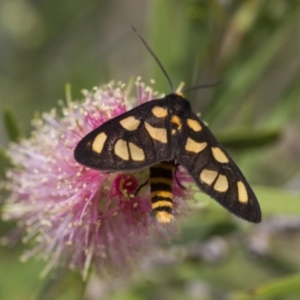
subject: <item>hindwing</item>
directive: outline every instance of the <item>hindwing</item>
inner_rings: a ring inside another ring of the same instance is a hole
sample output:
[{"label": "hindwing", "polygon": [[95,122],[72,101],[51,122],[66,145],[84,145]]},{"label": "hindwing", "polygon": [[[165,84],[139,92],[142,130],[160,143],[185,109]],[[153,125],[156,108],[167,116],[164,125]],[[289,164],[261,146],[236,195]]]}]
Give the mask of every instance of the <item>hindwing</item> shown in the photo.
[{"label": "hindwing", "polygon": [[172,159],[174,155],[170,142],[170,116],[165,102],[165,98],[161,99],[153,100],[139,106],[104,123],[84,137],[78,144],[74,152],[74,156],[77,161],[82,164],[92,168],[104,171],[134,171],[146,168],[160,161]]}]

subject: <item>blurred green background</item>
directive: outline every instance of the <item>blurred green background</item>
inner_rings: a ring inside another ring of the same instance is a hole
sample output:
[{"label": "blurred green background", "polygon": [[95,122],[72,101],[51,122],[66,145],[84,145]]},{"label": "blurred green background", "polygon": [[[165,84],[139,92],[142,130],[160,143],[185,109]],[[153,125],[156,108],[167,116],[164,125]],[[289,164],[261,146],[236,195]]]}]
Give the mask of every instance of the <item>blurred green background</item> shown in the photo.
[{"label": "blurred green background", "polygon": [[[65,83],[71,83],[73,99],[81,99],[81,89],[89,89],[112,79],[128,82],[131,76],[141,76],[145,82],[155,78],[157,91],[169,93],[170,89],[161,71],[132,30],[132,24],[140,31],[164,65],[176,87],[183,80],[187,87],[223,80],[215,87],[188,92],[186,96],[228,150],[253,186],[262,207],[263,222],[257,226],[236,219],[209,199],[204,209],[195,207],[191,218],[181,221],[182,233],[159,254],[160,259],[152,259],[151,267],[142,270],[142,276],[125,284],[111,282],[109,286],[93,277],[85,285],[77,274],[56,272],[44,280],[37,278],[44,264],[32,260],[23,265],[18,258],[26,246],[20,244],[13,248],[0,247],[0,299],[201,299],[300,299],[300,144],[299,140],[300,118],[300,1],[284,0],[267,1],[193,0],[171,1],[161,0],[145,1],[139,0],[113,1],[58,1],[0,0],[0,111],[4,113],[0,125],[0,146],[5,149],[14,133],[8,134],[6,126],[13,114],[23,136],[29,136],[31,128],[30,121],[35,112],[47,111],[57,106],[57,101],[65,98]],[[8,164],[1,156],[0,174],[2,180]],[[1,223],[0,234],[4,235],[14,224]]]}]

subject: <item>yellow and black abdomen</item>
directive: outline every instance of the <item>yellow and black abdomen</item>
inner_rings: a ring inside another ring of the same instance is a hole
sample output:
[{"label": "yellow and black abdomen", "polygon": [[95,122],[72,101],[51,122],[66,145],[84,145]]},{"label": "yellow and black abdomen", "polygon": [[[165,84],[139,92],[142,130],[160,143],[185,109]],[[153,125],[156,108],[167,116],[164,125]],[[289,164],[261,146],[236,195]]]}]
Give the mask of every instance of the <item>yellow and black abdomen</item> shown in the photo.
[{"label": "yellow and black abdomen", "polygon": [[167,223],[171,222],[174,217],[172,213],[173,201],[173,176],[175,168],[174,161],[168,162],[161,162],[157,164],[150,167],[150,176],[149,181],[151,194],[152,208],[152,213],[155,217],[158,222],[163,223]]}]

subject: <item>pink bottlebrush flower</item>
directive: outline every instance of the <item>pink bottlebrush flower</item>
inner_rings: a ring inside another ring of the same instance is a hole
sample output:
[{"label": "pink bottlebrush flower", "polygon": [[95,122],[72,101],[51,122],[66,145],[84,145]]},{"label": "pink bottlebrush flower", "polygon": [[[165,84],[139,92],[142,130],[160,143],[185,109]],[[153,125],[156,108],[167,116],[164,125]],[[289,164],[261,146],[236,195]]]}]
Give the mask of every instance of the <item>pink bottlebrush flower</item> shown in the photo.
[{"label": "pink bottlebrush flower", "polygon": [[[140,256],[151,252],[154,246],[153,239],[158,235],[167,236],[173,227],[158,224],[156,220],[150,217],[151,205],[149,187],[145,187],[135,196],[135,192],[139,185],[147,179],[147,170],[135,174],[113,173],[105,173],[90,169],[78,164],[74,159],[73,150],[81,138],[104,122],[130,109],[130,103],[124,86],[112,83],[89,91],[82,91],[85,98],[83,102],[71,102],[66,106],[62,104],[62,117],[54,110],[33,121],[34,130],[29,138],[10,145],[8,152],[14,167],[8,170],[6,186],[10,192],[9,198],[5,201],[3,219],[17,221],[19,228],[6,237],[6,242],[15,242],[21,237],[24,242],[31,242],[32,248],[24,254],[23,260],[36,255],[49,261],[44,272],[56,267],[67,265],[82,272],[85,277],[92,266],[101,274],[120,273],[130,269]],[[136,96],[132,97],[137,105],[158,97],[151,88],[146,86],[138,80],[136,84]],[[188,191],[183,189],[174,180],[174,214],[178,215],[184,205],[182,199],[188,195]],[[182,184],[190,180],[187,174],[180,167],[176,176]]]}]

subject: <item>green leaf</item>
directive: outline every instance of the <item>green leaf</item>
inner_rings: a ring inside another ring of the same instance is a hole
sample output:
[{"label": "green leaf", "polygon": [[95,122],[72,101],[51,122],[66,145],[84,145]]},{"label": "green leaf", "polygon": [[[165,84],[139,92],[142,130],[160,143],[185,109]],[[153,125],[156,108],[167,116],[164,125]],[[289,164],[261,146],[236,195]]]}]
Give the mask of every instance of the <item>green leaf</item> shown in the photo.
[{"label": "green leaf", "polygon": [[281,128],[276,128],[272,129],[264,128],[265,129],[254,130],[244,129],[240,129],[233,131],[227,131],[223,133],[217,134],[216,135],[223,146],[235,149],[247,149],[251,147],[260,147],[268,145],[278,140],[280,136],[281,132]]},{"label": "green leaf", "polygon": [[276,279],[273,280],[265,284],[259,286],[251,290],[251,294],[256,296],[277,296],[275,297],[286,295],[291,293],[300,292],[300,272],[295,274]]},{"label": "green leaf", "polygon": [[10,158],[7,154],[4,148],[0,147],[0,162],[4,161],[6,162],[10,162]]},{"label": "green leaf", "polygon": [[[300,214],[300,194],[295,193],[285,190],[277,188],[264,186],[259,186],[251,185],[257,197],[260,204],[263,216],[274,214]],[[201,204],[204,206],[208,206],[208,209],[213,211],[214,214],[221,211],[226,212],[226,210],[215,201],[214,201],[208,196],[202,193],[197,193],[195,196],[198,201],[197,205]]]},{"label": "green leaf", "polygon": [[4,122],[9,139],[16,142],[21,135],[19,127],[15,118],[11,110],[11,109],[6,107],[3,112],[3,116]]},{"label": "green leaf", "polygon": [[[5,172],[7,168],[12,166],[11,159],[5,150],[5,149],[0,146],[0,179],[5,178]],[[1,191],[1,187],[0,189]]]},{"label": "green leaf", "polygon": [[300,214],[300,193],[293,193],[289,191],[281,189],[271,187],[253,186],[254,190],[260,203],[263,215],[268,214],[275,214],[273,213],[282,214]]},{"label": "green leaf", "polygon": [[245,94],[250,91],[259,79],[263,77],[268,67],[269,67],[289,32],[293,23],[293,13],[296,13],[296,11],[282,19],[281,26],[279,27],[270,34],[263,43],[259,43],[257,47],[253,52],[252,56],[243,63],[238,64],[238,66],[232,64],[230,70],[227,70],[227,75],[228,81],[226,91],[217,98],[216,103],[212,103],[210,110],[206,112],[205,117],[207,121],[215,126],[222,126],[224,122],[229,120],[232,112],[232,107],[238,106],[240,99],[242,99]]},{"label": "green leaf", "polygon": [[299,102],[300,84],[299,86],[300,78],[300,68],[291,80],[290,80],[289,84],[286,89],[278,99],[276,105],[269,111],[268,115],[265,116],[264,120],[264,124],[271,124],[277,126],[279,126],[292,119],[292,117],[298,118],[298,114],[300,107]]}]

